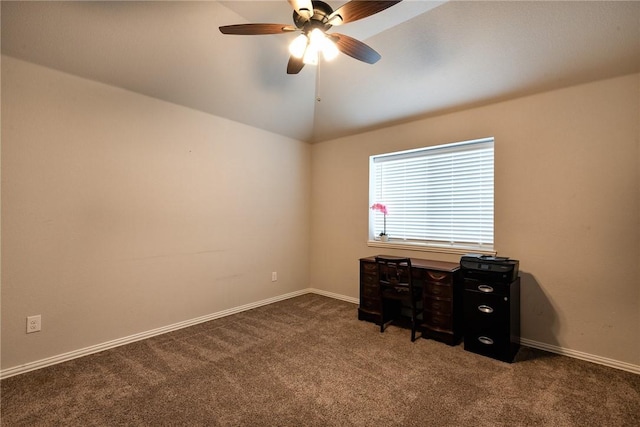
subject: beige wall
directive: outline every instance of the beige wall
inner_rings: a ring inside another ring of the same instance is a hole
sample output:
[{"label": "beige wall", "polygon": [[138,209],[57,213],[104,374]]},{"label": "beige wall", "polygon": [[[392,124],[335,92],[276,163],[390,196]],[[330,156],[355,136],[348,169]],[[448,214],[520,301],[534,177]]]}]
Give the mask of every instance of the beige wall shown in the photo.
[{"label": "beige wall", "polygon": [[[310,287],[356,299],[358,295],[358,258],[382,252],[366,246],[368,209],[368,156],[380,153],[489,136],[496,137],[496,246],[499,254],[520,259],[523,279],[522,314],[523,338],[640,366],[640,149],[640,74],[537,95],[310,146],[240,124],[2,56],[2,370]],[[43,332],[25,335],[25,317],[37,313],[43,315]],[[388,250],[383,252],[458,261],[458,255]],[[271,271],[278,271],[278,282],[271,282]]]},{"label": "beige wall", "polygon": [[375,154],[491,136],[495,136],[495,240],[498,254],[520,260],[522,273],[522,335],[525,339],[638,366],[640,362],[640,190],[639,159],[640,75],[633,75],[537,95],[317,144],[312,147],[312,215],[311,286],[356,298],[358,294],[358,258],[381,253],[455,261],[460,256],[424,252],[388,250],[367,247],[368,193],[368,157]]},{"label": "beige wall", "polygon": [[[219,118],[3,56],[2,70],[2,369],[9,368],[303,289],[308,286],[310,158],[310,145]],[[26,315],[42,314],[43,332],[25,335]],[[271,271],[278,271],[278,282],[271,282]]]}]

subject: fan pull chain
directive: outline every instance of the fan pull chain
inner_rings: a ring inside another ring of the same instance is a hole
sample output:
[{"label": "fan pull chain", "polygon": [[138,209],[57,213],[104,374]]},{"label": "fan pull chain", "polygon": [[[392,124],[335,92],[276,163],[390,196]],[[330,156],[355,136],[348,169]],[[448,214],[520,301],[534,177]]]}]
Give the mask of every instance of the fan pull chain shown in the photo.
[{"label": "fan pull chain", "polygon": [[321,65],[322,60],[319,60],[317,65],[316,78],[316,88],[315,99],[317,103],[321,102],[320,89],[320,75]]}]

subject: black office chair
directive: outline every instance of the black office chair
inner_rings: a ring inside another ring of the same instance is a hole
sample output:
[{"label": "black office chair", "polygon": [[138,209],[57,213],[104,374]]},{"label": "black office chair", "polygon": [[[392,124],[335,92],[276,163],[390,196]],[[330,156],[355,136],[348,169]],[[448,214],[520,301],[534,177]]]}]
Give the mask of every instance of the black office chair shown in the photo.
[{"label": "black office chair", "polygon": [[411,342],[415,341],[416,337],[416,332],[419,327],[420,317],[423,313],[422,294],[422,288],[413,285],[411,260],[408,258],[395,258],[375,257],[378,273],[380,308],[380,333],[384,332],[386,325],[397,318],[401,313],[403,306],[408,305],[411,311]]}]

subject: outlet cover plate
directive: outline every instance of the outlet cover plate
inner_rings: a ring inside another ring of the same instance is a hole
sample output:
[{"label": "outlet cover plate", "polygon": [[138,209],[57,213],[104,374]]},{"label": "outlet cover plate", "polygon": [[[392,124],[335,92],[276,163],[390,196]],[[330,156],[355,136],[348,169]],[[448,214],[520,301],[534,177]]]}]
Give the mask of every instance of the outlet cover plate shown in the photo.
[{"label": "outlet cover plate", "polygon": [[41,315],[37,315],[33,316],[28,316],[27,319],[26,333],[32,333],[36,332],[41,331]]}]

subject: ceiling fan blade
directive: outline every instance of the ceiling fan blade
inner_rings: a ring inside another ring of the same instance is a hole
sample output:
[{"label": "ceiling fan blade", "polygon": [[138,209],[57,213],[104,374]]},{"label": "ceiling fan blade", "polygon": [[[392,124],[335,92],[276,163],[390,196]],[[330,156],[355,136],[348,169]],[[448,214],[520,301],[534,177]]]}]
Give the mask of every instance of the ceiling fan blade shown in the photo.
[{"label": "ceiling fan blade", "polygon": [[313,14],[313,5],[311,0],[287,0],[298,14],[307,20],[309,20]]},{"label": "ceiling fan blade", "polygon": [[295,74],[299,73],[304,66],[305,65],[302,58],[297,58],[293,56],[290,56],[289,61],[287,67],[287,74]]},{"label": "ceiling fan blade", "polygon": [[352,0],[334,11],[329,17],[329,23],[335,26],[365,18],[382,11],[398,3],[403,0],[387,1],[382,1]]},{"label": "ceiling fan blade", "polygon": [[294,26],[282,24],[251,23],[253,24],[238,24],[234,25],[220,26],[219,29],[223,34],[246,35],[253,35],[276,34],[291,32],[297,30]]},{"label": "ceiling fan blade", "polygon": [[336,45],[341,52],[358,60],[371,64],[376,63],[381,57],[381,55],[373,49],[364,43],[358,40],[343,34],[333,33],[328,35],[327,35]]}]

